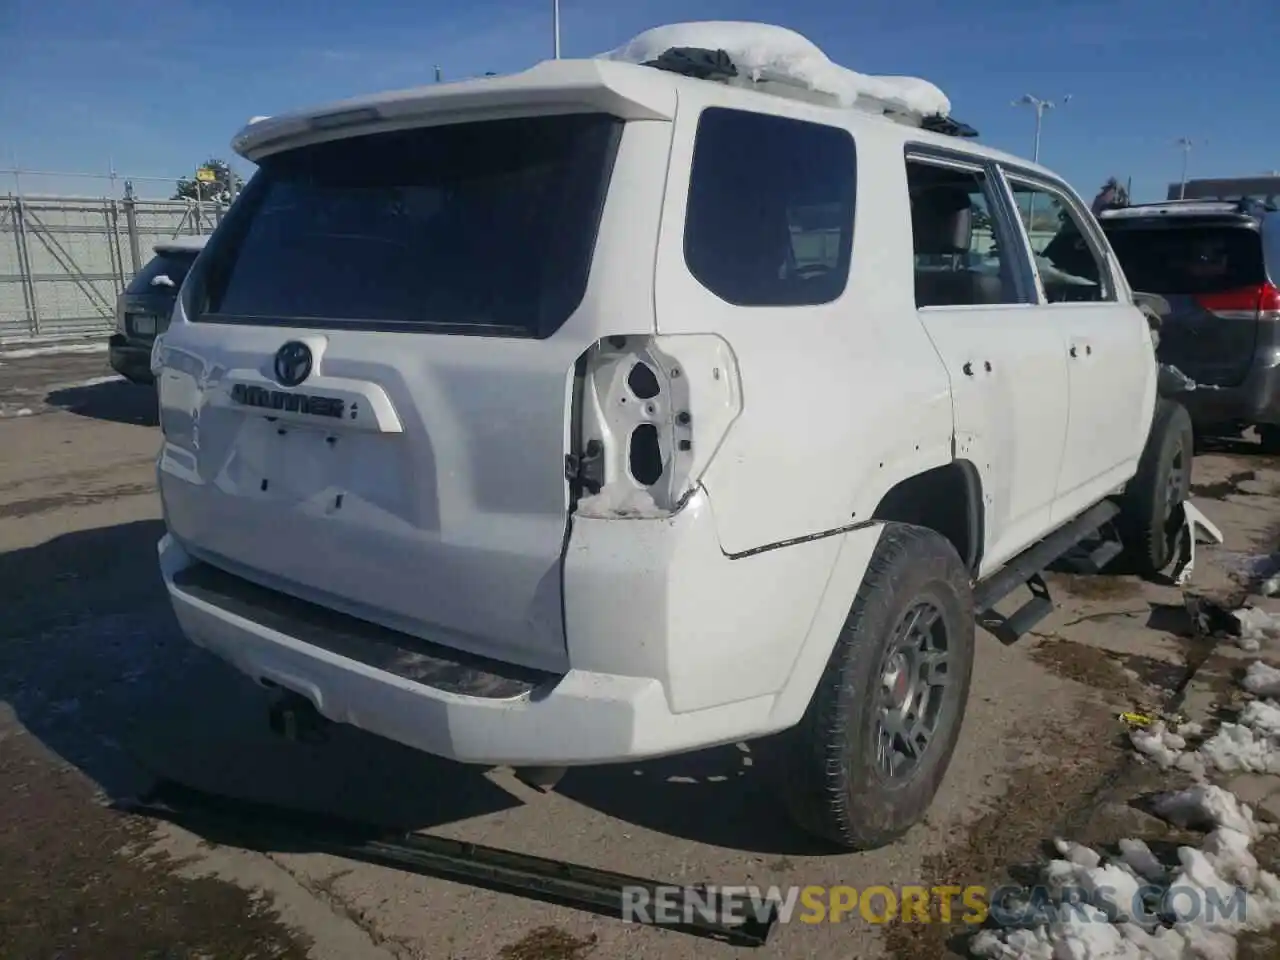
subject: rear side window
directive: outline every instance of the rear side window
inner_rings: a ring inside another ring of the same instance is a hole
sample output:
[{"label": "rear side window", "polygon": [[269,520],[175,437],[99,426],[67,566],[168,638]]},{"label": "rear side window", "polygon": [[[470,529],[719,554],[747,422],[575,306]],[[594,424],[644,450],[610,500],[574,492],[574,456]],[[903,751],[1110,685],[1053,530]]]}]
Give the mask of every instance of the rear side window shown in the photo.
[{"label": "rear side window", "polygon": [[1190,295],[1220,293],[1260,284],[1266,281],[1261,239],[1256,231],[1246,227],[1213,226],[1161,227],[1145,228],[1136,225],[1105,228],[1110,243],[1133,289],[1140,292]]},{"label": "rear side window", "polygon": [[[130,294],[161,293],[166,292],[176,294],[195,260],[196,254],[165,253],[157,255],[150,261],[135,275],[126,288],[126,292]],[[156,283],[157,278],[167,276],[172,285],[163,282]]]},{"label": "rear side window", "polygon": [[702,285],[723,300],[738,306],[799,306],[829,303],[841,295],[847,282],[852,244],[856,175],[855,145],[850,133],[837,128],[775,116],[721,108],[709,108],[699,118],[690,182],[684,241],[685,261],[691,273]]},{"label": "rear side window", "polygon": [[622,121],[605,115],[583,114],[477,122],[382,133],[299,148],[266,159],[219,236],[205,292],[210,319],[263,323],[544,337],[554,332],[578,306],[584,293]]}]

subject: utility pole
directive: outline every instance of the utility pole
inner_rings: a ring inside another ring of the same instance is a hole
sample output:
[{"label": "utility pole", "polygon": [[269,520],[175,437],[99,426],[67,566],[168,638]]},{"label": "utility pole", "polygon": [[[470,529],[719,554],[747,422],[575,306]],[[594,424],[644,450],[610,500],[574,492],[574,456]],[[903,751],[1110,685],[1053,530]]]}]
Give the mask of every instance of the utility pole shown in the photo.
[{"label": "utility pole", "polygon": [[1180,137],[1175,141],[1175,145],[1182,153],[1180,186],[1179,193],[1179,200],[1185,199],[1185,192],[1188,174],[1189,155],[1193,147],[1197,143],[1193,139],[1186,137]]},{"label": "utility pole", "polygon": [[1012,102],[1012,106],[1029,106],[1034,109],[1036,117],[1033,156],[1033,161],[1039,163],[1039,158],[1043,117],[1046,112],[1058,106],[1064,106],[1071,100],[1071,94],[1066,95],[1059,101],[1046,100],[1025,93],[1022,97]]},{"label": "utility pole", "polygon": [[[1029,94],[1025,94],[1012,102],[1013,106],[1029,106],[1033,108],[1036,115],[1033,154],[1033,162],[1039,163],[1040,148],[1043,118],[1046,112],[1060,105],[1064,106],[1071,100],[1071,94],[1066,95],[1059,101],[1055,101],[1039,98]],[[1033,228],[1035,196],[1034,192],[1028,196],[1027,231],[1029,238]]]},{"label": "utility pole", "polygon": [[553,4],[553,27],[554,49],[554,58],[558,60],[561,56],[560,27],[560,9],[559,0],[552,0]]}]

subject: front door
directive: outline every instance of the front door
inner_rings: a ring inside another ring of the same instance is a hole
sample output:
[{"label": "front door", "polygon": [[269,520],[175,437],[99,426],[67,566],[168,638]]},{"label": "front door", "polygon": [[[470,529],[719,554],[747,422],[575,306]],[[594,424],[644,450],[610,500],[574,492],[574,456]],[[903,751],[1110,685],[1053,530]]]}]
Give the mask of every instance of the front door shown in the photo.
[{"label": "front door", "polygon": [[1069,519],[1110,493],[1133,474],[1148,432],[1154,407],[1156,369],[1150,332],[1143,314],[1122,296],[1106,245],[1077,198],[1061,185],[1011,171],[1006,175],[1035,262],[1038,292],[1064,343],[1069,386],[1070,414],[1053,516],[1055,525]]}]

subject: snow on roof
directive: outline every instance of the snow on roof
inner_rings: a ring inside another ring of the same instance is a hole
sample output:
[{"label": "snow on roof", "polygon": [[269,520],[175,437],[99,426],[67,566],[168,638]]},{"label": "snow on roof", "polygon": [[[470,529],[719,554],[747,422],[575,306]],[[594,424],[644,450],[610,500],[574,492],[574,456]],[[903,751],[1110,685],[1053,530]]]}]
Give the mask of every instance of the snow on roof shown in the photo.
[{"label": "snow on roof", "polygon": [[832,62],[820,48],[800,34],[783,27],[760,23],[732,21],[705,21],[665,25],[645,31],[617,49],[597,55],[599,59],[638,63],[652,62],[672,47],[691,47],[725,51],[740,72],[756,80],[785,80],[834,97],[844,106],[851,106],[860,99],[870,99],[917,116],[950,115],[951,102],[938,87],[920,78],[904,76],[883,76],[862,74]]},{"label": "snow on roof", "polygon": [[154,245],[153,250],[158,253],[173,251],[200,251],[206,244],[208,239],[207,235],[180,236],[161,241]]}]

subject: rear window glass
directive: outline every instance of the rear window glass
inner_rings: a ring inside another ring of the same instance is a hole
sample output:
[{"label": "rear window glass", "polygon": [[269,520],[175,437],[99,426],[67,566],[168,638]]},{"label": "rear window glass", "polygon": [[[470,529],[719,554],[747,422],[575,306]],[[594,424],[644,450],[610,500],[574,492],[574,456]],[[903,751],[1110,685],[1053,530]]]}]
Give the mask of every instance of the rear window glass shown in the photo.
[{"label": "rear window glass", "polygon": [[1262,283],[1266,280],[1260,235],[1249,228],[1207,226],[1172,228],[1131,227],[1106,229],[1107,235],[1132,289],[1140,292],[1193,295],[1224,292]]},{"label": "rear window glass", "polygon": [[425,329],[544,337],[560,326],[580,303],[585,287],[621,122],[606,115],[590,114],[478,122],[369,135],[297,149],[265,159],[219,240],[207,288],[206,308],[220,319],[388,329]]},{"label": "rear window glass", "polygon": [[[127,294],[135,294],[169,292],[175,294],[183,282],[191,266],[196,258],[196,254],[167,253],[158,255],[148,262],[130,282],[126,289]],[[167,276],[172,282],[172,287],[162,282],[155,283],[156,277]]]},{"label": "rear window glass", "polygon": [[691,174],[684,242],[686,264],[693,275],[707,289],[725,301],[740,306],[801,306],[831,302],[843,292],[848,277],[853,230],[856,165],[854,141],[847,130],[753,112],[711,107],[700,116]]}]

